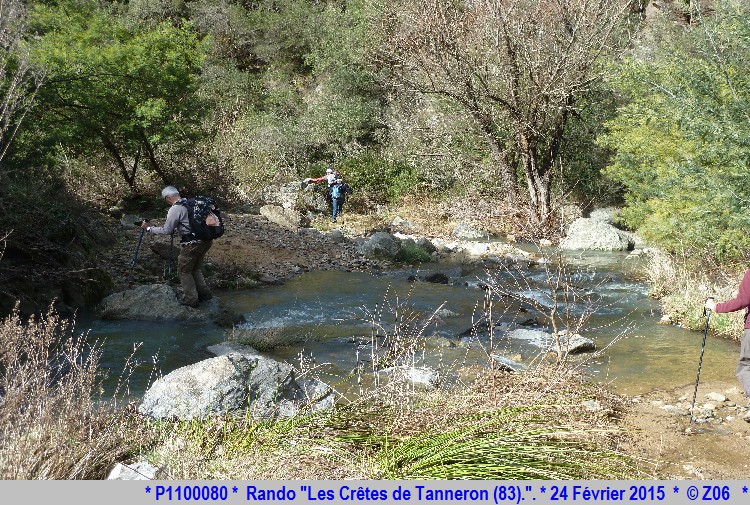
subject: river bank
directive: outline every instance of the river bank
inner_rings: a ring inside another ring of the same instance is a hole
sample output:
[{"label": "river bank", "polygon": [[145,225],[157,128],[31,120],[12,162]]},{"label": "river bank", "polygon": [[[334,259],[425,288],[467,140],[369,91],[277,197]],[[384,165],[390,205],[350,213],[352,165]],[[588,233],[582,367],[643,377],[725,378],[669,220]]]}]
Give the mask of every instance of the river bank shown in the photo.
[{"label": "river bank", "polygon": [[[617,415],[607,418],[605,425],[629,434],[618,442],[618,448],[624,452],[655,462],[655,474],[672,478],[731,478],[747,470],[743,452],[750,448],[750,426],[740,420],[743,401],[731,379],[732,370],[725,370],[729,380],[705,379],[701,382],[697,402],[700,407],[711,402],[704,397],[708,394],[722,395],[726,398],[707,407],[712,410],[712,420],[698,425],[691,424],[685,405],[692,399],[690,384],[623,395],[619,395],[622,403]],[[378,219],[371,216],[350,216],[334,227],[323,219],[313,223],[317,230],[292,231],[270,224],[262,215],[231,213],[227,235],[209,252],[207,269],[209,281],[213,286],[224,288],[241,288],[277,284],[305,272],[320,270],[379,272],[394,266],[387,262],[363,259],[348,240],[341,240],[339,233],[348,239],[365,235],[375,229],[389,228],[393,215]],[[423,217],[402,212],[399,216],[415,234],[449,233],[454,225],[434,219],[421,226]],[[156,255],[143,257],[144,265],[134,270],[140,282],[157,281],[163,273],[164,259]],[[126,260],[132,253],[127,247],[121,247],[119,255],[120,261]],[[685,366],[693,372],[695,356],[685,356]],[[126,233],[129,237],[121,243],[126,246],[137,238],[134,232]],[[731,450],[727,448],[727,439],[732,439]]]},{"label": "river bank", "polygon": [[[462,416],[494,406],[537,409],[540,401],[550,407],[542,416],[548,426],[555,426],[563,412],[578,438],[599,448],[642,459],[634,475],[646,478],[736,478],[747,473],[746,456],[750,446],[750,425],[741,421],[742,399],[731,379],[732,370],[726,370],[726,381],[710,373],[713,346],[709,343],[704,372],[696,403],[705,414],[700,424],[691,423],[688,411],[692,397],[692,384],[686,383],[644,391],[614,394],[605,381],[598,385],[574,375],[559,375],[545,366],[535,367],[530,374],[504,374],[492,379],[478,373],[461,389],[414,396],[414,403],[399,400],[401,394],[391,397],[396,410],[363,439],[357,423],[347,416],[345,424],[302,426],[300,432],[283,423],[261,437],[275,442],[270,447],[248,440],[242,433],[256,429],[222,421],[165,425],[155,431],[148,421],[134,416],[128,420],[149,433],[139,436],[146,450],[142,455],[164,467],[169,478],[387,478],[377,463],[377,452],[362,452],[362,445],[341,443],[348,439],[373,441],[396,436],[405,442],[419,434],[449,427],[449,418],[460,425]],[[378,273],[397,267],[393,263],[363,258],[346,238],[362,236],[393,221],[392,215],[377,221],[371,216],[349,216],[334,229],[327,221],[313,222],[318,230],[287,230],[271,224],[261,215],[230,212],[231,227],[209,254],[206,270],[209,281],[217,291],[276,285],[306,272],[332,270]],[[110,270],[117,286],[127,288],[128,268],[139,231],[125,229],[109,253],[101,257],[97,267]],[[145,242],[134,271],[132,284],[164,282],[165,259],[150,248],[155,243]],[[383,404],[377,401],[346,411],[357,419],[367,418],[368,409]],[[684,367],[694,374],[696,354],[684,357]],[[445,234],[453,225],[431,220],[432,234],[440,227]],[[421,218],[403,214],[417,234]],[[313,456],[300,453],[300,449],[317,448]],[[331,433],[322,441],[309,433]],[[223,433],[225,438],[215,439],[215,433]],[[635,338],[659,338],[649,334]],[[446,402],[458,408],[445,409]],[[354,459],[344,454],[361,454]],[[237,447],[252,447],[251,452]]]}]

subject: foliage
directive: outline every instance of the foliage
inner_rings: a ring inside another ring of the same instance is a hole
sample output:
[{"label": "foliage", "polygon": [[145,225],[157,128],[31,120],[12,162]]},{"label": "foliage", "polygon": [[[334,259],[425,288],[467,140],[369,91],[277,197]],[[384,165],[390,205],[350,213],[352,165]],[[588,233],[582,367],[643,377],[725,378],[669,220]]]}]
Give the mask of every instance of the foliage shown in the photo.
[{"label": "foliage", "polygon": [[417,264],[431,261],[431,256],[427,251],[415,243],[407,241],[402,243],[398,253],[394,260],[409,264]]},{"label": "foliage", "polygon": [[17,311],[0,323],[0,389],[3,393],[0,403],[0,476],[4,479],[102,479],[115,463],[142,448],[149,438],[140,424],[128,417],[126,411],[104,402],[97,404],[93,399],[99,392],[101,377],[97,365],[102,348],[89,346],[83,337],[73,335],[72,326],[51,310],[43,317],[22,321]]},{"label": "foliage", "polygon": [[17,0],[7,0],[0,3],[0,163],[8,152],[8,147],[18,128],[27,109],[31,106],[37,91],[43,80],[41,73],[31,68],[29,64],[27,51],[20,44],[25,28],[26,13],[24,4]]},{"label": "foliage", "polygon": [[196,144],[201,135],[200,125],[206,108],[196,94],[203,49],[189,25],[177,27],[165,22],[148,28],[131,23],[93,2],[63,2],[55,4],[35,4],[30,15],[30,29],[33,33],[32,58],[47,69],[49,79],[38,95],[40,104],[35,119],[49,138],[47,144],[62,144],[70,156],[104,151],[109,154],[121,177],[135,190],[138,169],[144,164],[165,182],[171,179],[170,167],[163,157],[165,148],[172,155],[184,153]]},{"label": "foliage", "polygon": [[604,133],[604,123],[614,117],[617,102],[613,92],[602,83],[596,83],[589,94],[580,98],[577,105],[576,113],[568,123],[564,135],[565,150],[560,154],[560,177],[554,180],[554,195],[567,195],[557,203],[564,205],[572,199],[579,202],[585,207],[620,205],[622,200],[622,185],[608,178],[602,176],[602,172],[610,161],[610,150],[597,144],[597,138]]},{"label": "foliage", "polygon": [[406,90],[394,90],[389,93],[388,109],[385,119],[388,129],[388,140],[383,150],[385,157],[403,162],[411,166],[416,178],[416,185],[410,193],[426,194],[443,197],[452,192],[481,191],[489,193],[500,189],[496,167],[487,155],[485,143],[475,125],[462,109],[448,99],[435,95],[426,95]]},{"label": "foliage", "polygon": [[418,184],[415,172],[412,167],[403,162],[396,160],[392,161],[385,158],[377,153],[366,151],[358,155],[343,159],[336,167],[347,182],[355,191],[366,194],[368,199],[372,203],[384,203],[395,200],[403,195],[413,193]]},{"label": "foliage", "polygon": [[258,191],[271,179],[281,182],[309,173],[322,163],[332,163],[357,154],[382,141],[378,120],[382,106],[381,92],[372,74],[363,64],[363,52],[367,46],[365,36],[368,2],[350,2],[344,10],[331,3],[313,3],[301,0],[285,0],[237,4],[206,1],[194,6],[197,28],[203,33],[210,34],[213,44],[202,91],[218,105],[213,114],[220,131],[217,138],[218,154],[230,166],[245,190]]},{"label": "foliage", "polygon": [[627,209],[622,213],[626,223],[640,231],[644,237],[680,255],[703,256],[723,262],[741,259],[750,246],[749,226],[750,178],[747,167],[750,156],[750,119],[748,115],[750,96],[750,25],[747,7],[739,2],[723,5],[710,17],[701,18],[701,22],[687,27],[659,26],[664,36],[655,41],[653,49],[637,52],[624,63],[612,84],[628,99],[618,110],[617,117],[608,123],[608,133],[600,138],[602,145],[616,152],[606,175],[625,185]]},{"label": "foliage", "polygon": [[438,94],[450,99],[470,116],[484,139],[507,198],[514,203],[519,200],[517,172],[522,173],[539,223],[545,222],[550,215],[551,186],[555,166],[562,151],[566,128],[577,107],[578,100],[589,92],[600,73],[597,63],[620,42],[618,32],[625,15],[625,3],[615,0],[593,4],[587,1],[543,2],[534,0],[500,3],[413,0],[385,6],[380,23],[383,41],[378,56],[391,71],[395,82],[428,94]]},{"label": "foliage", "polygon": [[64,272],[75,269],[70,266],[83,265],[90,258],[92,252],[110,239],[99,217],[88,214],[85,206],[67,191],[63,181],[46,171],[29,169],[25,172],[9,174],[0,190],[0,235],[2,241],[0,248],[0,315],[9,314],[18,299],[23,300],[23,314],[43,310],[58,292],[58,283],[67,276]]}]

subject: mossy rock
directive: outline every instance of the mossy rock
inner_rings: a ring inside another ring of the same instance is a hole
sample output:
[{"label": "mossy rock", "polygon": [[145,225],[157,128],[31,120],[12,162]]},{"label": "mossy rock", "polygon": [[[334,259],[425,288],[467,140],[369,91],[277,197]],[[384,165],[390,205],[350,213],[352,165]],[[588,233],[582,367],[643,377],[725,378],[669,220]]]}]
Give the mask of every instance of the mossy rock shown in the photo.
[{"label": "mossy rock", "polygon": [[64,303],[73,308],[79,308],[90,309],[96,306],[114,287],[114,283],[109,273],[103,270],[94,268],[72,272],[61,282],[61,287]]},{"label": "mossy rock", "polygon": [[431,256],[425,249],[418,245],[412,239],[408,239],[402,241],[398,252],[394,259],[399,262],[410,264],[424,263],[431,261]]}]

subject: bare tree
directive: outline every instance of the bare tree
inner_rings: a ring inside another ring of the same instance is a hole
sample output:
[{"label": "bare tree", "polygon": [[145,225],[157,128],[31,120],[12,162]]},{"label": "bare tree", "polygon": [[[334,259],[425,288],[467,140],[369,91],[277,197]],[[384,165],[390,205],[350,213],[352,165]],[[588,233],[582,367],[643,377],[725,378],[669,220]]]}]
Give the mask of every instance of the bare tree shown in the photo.
[{"label": "bare tree", "polygon": [[27,55],[22,48],[20,42],[25,30],[25,8],[22,0],[0,0],[0,163],[6,154],[8,147],[16,132],[42,81],[41,75],[33,71],[29,64]]},{"label": "bare tree", "polygon": [[391,70],[396,82],[424,93],[438,94],[452,98],[472,117],[487,143],[510,203],[517,203],[520,195],[517,174],[522,171],[539,224],[545,222],[550,214],[551,187],[555,164],[559,159],[566,125],[575,113],[577,99],[587,92],[600,75],[597,63],[617,42],[616,32],[628,12],[629,0],[405,0],[385,3],[380,28],[385,41],[378,55]]}]

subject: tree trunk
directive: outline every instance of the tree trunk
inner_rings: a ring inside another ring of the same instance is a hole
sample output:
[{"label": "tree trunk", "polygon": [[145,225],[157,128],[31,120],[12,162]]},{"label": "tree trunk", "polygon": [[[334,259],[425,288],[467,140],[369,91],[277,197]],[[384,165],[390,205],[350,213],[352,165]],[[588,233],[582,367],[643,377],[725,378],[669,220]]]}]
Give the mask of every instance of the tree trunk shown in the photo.
[{"label": "tree trunk", "polygon": [[141,132],[142,140],[146,150],[149,160],[150,164],[152,168],[161,178],[164,184],[169,184],[170,182],[161,168],[159,163],[155,156],[155,152],[153,147],[146,137],[145,132]]},{"label": "tree trunk", "polygon": [[478,122],[481,130],[490,148],[492,158],[495,162],[499,170],[500,182],[503,189],[506,193],[508,204],[514,207],[517,206],[519,199],[519,193],[518,182],[514,167],[508,160],[507,155],[507,150],[501,149],[501,142],[497,137],[491,122],[477,111],[473,111],[473,115]]},{"label": "tree trunk", "polygon": [[517,139],[517,148],[520,154],[525,179],[536,219],[536,224],[541,226],[545,225],[550,216],[551,192],[551,162],[555,158],[548,156],[540,156],[539,149],[539,143],[538,139],[531,139],[521,132]]},{"label": "tree trunk", "polygon": [[113,157],[120,170],[122,177],[134,193],[136,190],[135,177],[140,156],[140,150],[137,154],[132,169],[128,170],[124,160],[121,155],[117,147],[111,139],[105,134],[101,134],[100,137],[105,147]]}]

